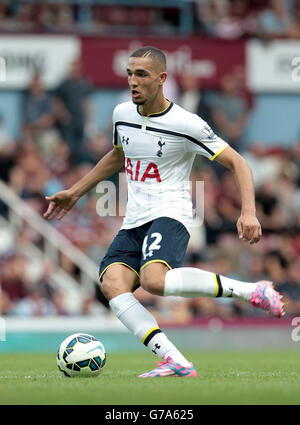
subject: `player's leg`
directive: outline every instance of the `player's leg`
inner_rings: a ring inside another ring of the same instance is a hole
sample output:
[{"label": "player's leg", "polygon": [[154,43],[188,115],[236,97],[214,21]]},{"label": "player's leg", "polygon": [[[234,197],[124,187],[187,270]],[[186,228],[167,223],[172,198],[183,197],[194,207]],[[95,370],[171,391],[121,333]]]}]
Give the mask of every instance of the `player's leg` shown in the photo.
[{"label": "player's leg", "polygon": [[[269,311],[280,318],[283,314],[283,304],[281,301],[281,296],[272,287],[271,283],[263,281],[254,283],[236,280],[207,271],[195,268],[178,266],[178,261],[185,236],[183,229],[183,225],[175,220],[162,218],[155,221],[149,230],[148,237],[144,242],[143,258],[143,262],[140,273],[141,277],[141,285],[148,291],[154,294],[168,296],[177,296],[194,298],[199,297],[235,297],[251,303],[252,305]],[[156,243],[152,242],[153,238],[157,238]],[[154,236],[149,241],[149,235]],[[161,265],[166,264],[168,268]],[[170,239],[170,232],[173,233]],[[162,264],[156,264],[160,261]]]},{"label": "player's leg", "polygon": [[[140,302],[135,298],[132,292],[139,284],[139,277],[138,272],[140,264],[140,255],[144,234],[138,242],[138,236],[136,231],[133,239],[132,232],[126,232],[122,231],[114,240],[102,262],[100,268],[101,291],[108,300],[111,309],[125,326],[150,350],[160,358],[166,360],[171,357],[188,366],[188,371],[184,370],[175,371],[175,370],[165,366],[161,367],[156,376],[183,375],[183,371],[187,376],[196,376],[196,371],[177,349],[161,330],[152,314],[144,308]],[[138,243],[141,243],[136,252]],[[135,251],[138,255],[134,255]]]},{"label": "player's leg", "polygon": [[[136,287],[137,281],[137,277],[134,271],[123,265],[118,264],[114,264],[107,269],[102,278],[101,290],[103,294],[108,300],[111,309],[123,324],[150,350],[166,362],[161,362],[157,369],[151,376],[166,376],[187,374],[187,376],[196,376],[196,372],[193,367],[183,356],[174,345],[160,329],[153,315],[147,310],[143,306],[134,296],[131,291]],[[168,359],[172,359],[173,363],[171,369]],[[180,369],[176,364],[180,364]],[[147,377],[143,375],[140,377]]]},{"label": "player's leg", "polygon": [[263,281],[253,283],[235,280],[230,278],[196,268],[185,267],[169,270],[162,264],[157,264],[153,263],[146,266],[141,273],[141,279],[142,285],[148,292],[159,295],[170,296],[178,296],[191,298],[202,297],[235,297],[251,303],[254,307],[258,307],[263,309],[269,311],[276,316],[281,317],[283,314],[283,305],[280,294],[273,289],[271,282]]}]

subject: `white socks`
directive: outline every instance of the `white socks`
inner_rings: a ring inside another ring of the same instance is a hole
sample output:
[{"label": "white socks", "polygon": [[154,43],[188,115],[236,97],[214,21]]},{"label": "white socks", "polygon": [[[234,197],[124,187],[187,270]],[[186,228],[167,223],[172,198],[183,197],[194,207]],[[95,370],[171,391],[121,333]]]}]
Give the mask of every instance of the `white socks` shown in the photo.
[{"label": "white socks", "polygon": [[160,329],[155,319],[150,312],[145,309],[139,301],[135,298],[133,294],[128,292],[117,296],[110,300],[109,304],[111,309],[123,324],[140,339],[143,344],[159,357],[165,359],[170,356],[174,361],[185,367],[189,367],[190,363],[185,358],[177,349]]},{"label": "white socks", "polygon": [[[177,296],[193,298],[196,297],[236,297],[248,301],[251,292],[255,291],[256,283],[243,282],[235,280],[196,268],[183,267],[167,271],[165,281],[164,296]],[[117,296],[110,300],[109,304],[111,309],[123,324],[148,348],[159,357],[166,360],[169,356],[176,362],[185,367],[189,367],[190,363],[177,349],[160,329],[155,319],[149,311],[144,308],[131,292],[127,292]]]},{"label": "white socks", "polygon": [[199,297],[233,297],[240,298],[246,301],[249,300],[250,293],[254,291],[257,283],[251,283],[235,280],[213,273],[195,268],[183,267],[175,269],[168,270],[165,277],[165,281],[164,296],[179,296],[192,298]]}]

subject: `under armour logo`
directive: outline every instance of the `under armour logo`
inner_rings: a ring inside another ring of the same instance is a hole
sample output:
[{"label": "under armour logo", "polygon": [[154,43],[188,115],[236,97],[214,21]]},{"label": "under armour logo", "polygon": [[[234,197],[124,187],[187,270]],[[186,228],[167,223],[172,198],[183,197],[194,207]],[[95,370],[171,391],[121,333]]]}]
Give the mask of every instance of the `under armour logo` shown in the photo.
[{"label": "under armour logo", "polygon": [[165,142],[162,143],[162,139],[160,138],[158,142],[158,146],[161,148],[157,151],[157,156],[160,157],[162,156],[163,152],[162,153],[162,148],[165,144]]},{"label": "under armour logo", "polygon": [[122,138],[121,143],[124,144],[124,143],[128,144],[129,142],[129,137],[125,138],[125,136],[122,136]]},{"label": "under armour logo", "polygon": [[233,296],[233,292],[234,292],[233,288],[227,288],[232,292],[226,297],[232,297]]},{"label": "under armour logo", "polygon": [[155,348],[151,351],[155,354],[157,354],[157,352],[156,351],[162,347],[156,343],[155,346]]}]

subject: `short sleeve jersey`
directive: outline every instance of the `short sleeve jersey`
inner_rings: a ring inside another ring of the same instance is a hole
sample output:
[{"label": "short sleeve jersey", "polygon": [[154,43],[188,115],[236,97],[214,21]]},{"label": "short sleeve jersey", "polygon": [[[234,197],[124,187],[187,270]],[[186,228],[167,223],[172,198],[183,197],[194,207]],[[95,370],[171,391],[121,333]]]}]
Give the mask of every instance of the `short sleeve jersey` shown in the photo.
[{"label": "short sleeve jersey", "polygon": [[125,217],[122,225],[122,229],[134,228],[160,217],[169,217],[177,220],[183,224],[190,233],[193,219],[189,179],[196,153],[212,160],[229,145],[214,133],[208,124],[197,115],[191,113],[171,102],[164,111],[146,116],[140,115],[138,106],[131,102],[125,102],[116,106],[113,113],[113,143],[115,148],[123,149],[125,157],[125,170],[127,175],[128,189],[128,198]]}]

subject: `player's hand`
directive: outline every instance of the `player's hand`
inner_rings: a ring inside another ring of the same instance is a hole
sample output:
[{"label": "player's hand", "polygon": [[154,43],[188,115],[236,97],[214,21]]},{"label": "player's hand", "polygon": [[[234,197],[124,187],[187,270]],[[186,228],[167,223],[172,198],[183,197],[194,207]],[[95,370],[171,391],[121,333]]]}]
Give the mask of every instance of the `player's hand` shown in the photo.
[{"label": "player's hand", "polygon": [[56,216],[58,220],[61,220],[70,210],[75,204],[79,198],[71,194],[68,190],[63,190],[65,191],[58,192],[50,197],[46,197],[46,200],[50,201],[48,207],[47,211],[44,213],[43,217],[49,220],[53,220]]},{"label": "player's hand", "polygon": [[240,240],[241,239],[244,241],[250,241],[250,244],[258,243],[262,235],[262,231],[261,226],[255,214],[241,214],[237,222],[237,229]]}]

